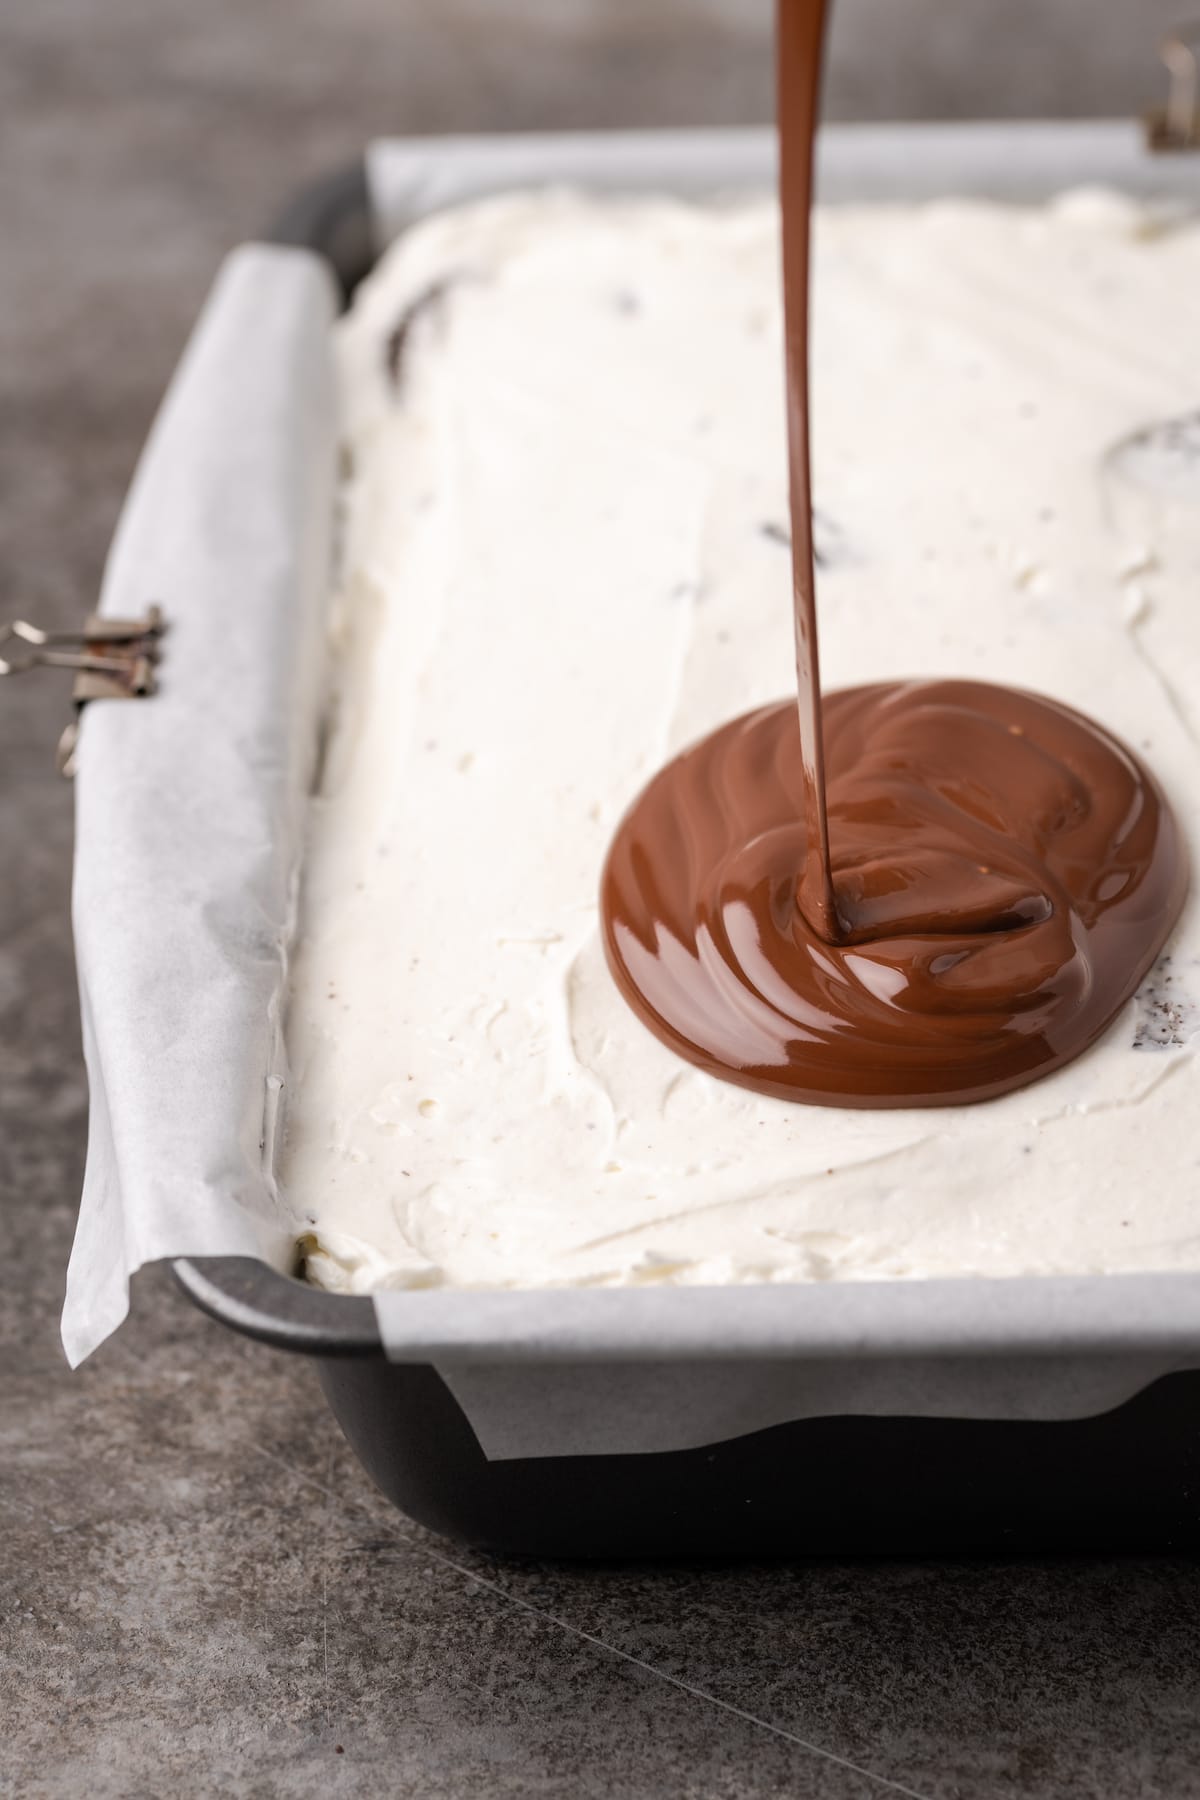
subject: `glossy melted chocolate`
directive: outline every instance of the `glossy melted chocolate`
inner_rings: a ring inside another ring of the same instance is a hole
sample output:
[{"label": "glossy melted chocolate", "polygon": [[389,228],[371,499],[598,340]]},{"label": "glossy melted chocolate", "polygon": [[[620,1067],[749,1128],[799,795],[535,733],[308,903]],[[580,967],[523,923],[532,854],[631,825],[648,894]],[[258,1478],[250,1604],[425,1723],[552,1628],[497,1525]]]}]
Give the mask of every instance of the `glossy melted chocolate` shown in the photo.
[{"label": "glossy melted chocolate", "polygon": [[796,707],[785,701],[733,721],[678,757],[653,779],[619,829],[604,876],[603,906],[609,959],[623,993],[645,1022],[682,1055],[718,1075],[782,1097],[843,1106],[915,1106],[985,1099],[1048,1072],[1076,1055],[1100,1034],[1149,969],[1182,902],[1185,882],[1174,822],[1154,781],[1121,744],[1083,716],[1032,694],[961,680],[844,689],[825,699],[827,794],[840,926],[836,942],[816,934],[796,900],[806,847],[804,772]]},{"label": "glossy melted chocolate", "polygon": [[1156,959],[1185,898],[1186,868],[1175,822],[1153,778],[1126,747],[1093,722],[1045,697],[964,680],[883,684],[820,696],[807,402],[809,219],[826,0],[777,0],[790,493],[799,706],[788,700],[729,723],[674,760],[653,779],[619,826],[604,872],[601,900],[606,951],[619,988],[641,1019],[683,1057],[726,1079],[789,1099],[851,1107],[922,1106],[985,1100],[1049,1072],[1079,1054],[1102,1033]]}]

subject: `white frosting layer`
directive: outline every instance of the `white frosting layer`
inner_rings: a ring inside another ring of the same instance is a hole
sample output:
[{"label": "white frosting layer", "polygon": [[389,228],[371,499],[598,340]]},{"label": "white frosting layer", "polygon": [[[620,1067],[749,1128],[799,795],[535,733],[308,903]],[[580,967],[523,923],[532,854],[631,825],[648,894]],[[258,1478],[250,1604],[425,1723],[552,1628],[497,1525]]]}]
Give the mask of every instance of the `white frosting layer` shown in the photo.
[{"label": "white frosting layer", "polygon": [[[290,1018],[291,1077],[283,1177],[314,1279],[331,1288],[836,1279],[1199,1268],[1200,910],[1191,902],[1167,962],[1095,1050],[1045,1082],[982,1106],[878,1113],[798,1107],[720,1083],[676,1059],[627,1010],[607,974],[596,933],[598,871],[619,813],[664,757],[722,720],[787,691],[791,664],[776,210],[766,201],[723,210],[540,194],[495,200],[431,220],[400,242],[363,289],[340,335],[349,455],[344,582],[337,611],[336,710],[312,833]],[[824,212],[817,223],[814,407],[823,668],[827,687],[912,674],[975,676],[1036,687],[1092,713],[1139,748],[1163,781],[1192,843],[1200,842],[1200,425],[1111,453],[1128,435],[1196,407],[1200,228],[1100,195],[1077,195],[1041,211],[958,203]]]}]

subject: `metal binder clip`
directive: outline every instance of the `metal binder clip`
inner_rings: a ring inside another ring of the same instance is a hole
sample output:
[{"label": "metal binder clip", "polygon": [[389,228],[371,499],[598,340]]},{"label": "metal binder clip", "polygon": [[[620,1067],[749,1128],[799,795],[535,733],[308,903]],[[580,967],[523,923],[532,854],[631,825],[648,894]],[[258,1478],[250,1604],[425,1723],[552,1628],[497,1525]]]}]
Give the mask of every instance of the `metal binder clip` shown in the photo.
[{"label": "metal binder clip", "polygon": [[1178,26],[1163,42],[1160,49],[1161,57],[1169,72],[1170,83],[1166,105],[1147,112],[1144,119],[1148,149],[1160,153],[1200,150],[1200,20]]},{"label": "metal binder clip", "polygon": [[127,620],[90,616],[79,630],[48,631],[22,619],[0,627],[0,677],[21,674],[42,667],[73,670],[76,674],[72,693],[76,715],[63,733],[58,746],[58,767],[65,776],[73,775],[79,713],[84,705],[95,699],[130,699],[148,696],[156,690],[155,670],[165,623],[160,607],[151,605],[143,619]]}]

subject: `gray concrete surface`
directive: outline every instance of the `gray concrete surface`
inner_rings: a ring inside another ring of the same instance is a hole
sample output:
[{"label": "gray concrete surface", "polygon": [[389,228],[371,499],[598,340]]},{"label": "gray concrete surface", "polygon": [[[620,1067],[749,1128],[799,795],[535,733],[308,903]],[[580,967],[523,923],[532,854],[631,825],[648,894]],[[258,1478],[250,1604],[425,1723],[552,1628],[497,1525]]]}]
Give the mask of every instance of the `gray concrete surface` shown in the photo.
[{"label": "gray concrete surface", "polygon": [[[346,1451],[304,1366],[236,1341],[192,1311],[158,1274],[143,1283],[128,1327],[76,1376],[62,1365],[55,1328],[83,1154],[85,1112],[67,921],[71,795],[50,771],[63,702],[49,681],[0,693],[0,1794],[19,1796],[464,1796],[677,1797],[1021,1796],[1054,1800],[1200,1795],[1199,1570],[1192,1560],[586,1570],[497,1564],[437,1542],[388,1509]],[[294,179],[348,156],[372,130],[756,117],[766,108],[765,12],[730,0],[622,0],[588,3],[259,0],[12,0],[0,13],[0,609],[73,620],[88,603],[140,439],[219,251],[265,219]],[[839,112],[1110,110],[1135,106],[1156,80],[1148,40],[1173,9],[1147,0],[843,0],[830,82]]]}]

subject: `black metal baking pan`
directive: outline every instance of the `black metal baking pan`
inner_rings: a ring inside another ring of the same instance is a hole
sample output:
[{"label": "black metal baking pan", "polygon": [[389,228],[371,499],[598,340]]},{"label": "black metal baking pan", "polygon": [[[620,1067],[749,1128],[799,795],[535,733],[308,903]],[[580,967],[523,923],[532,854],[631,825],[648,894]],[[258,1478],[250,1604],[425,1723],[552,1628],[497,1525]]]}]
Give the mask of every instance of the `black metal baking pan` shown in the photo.
[{"label": "black metal baking pan", "polygon": [[[391,1363],[384,1354],[371,1300],[324,1293],[252,1259],[190,1259],[175,1263],[177,1278],[192,1300],[218,1321],[280,1350],[308,1354],[345,1435],[382,1491],[412,1518],[450,1537],[499,1552],[574,1558],[998,1553],[1186,1548],[1200,1544],[1200,1371],[1166,1375],[1123,1404],[1092,1417],[1062,1422],[855,1416],[807,1419],[696,1449],[662,1453],[488,1460],[452,1393],[431,1365]],[[365,169],[358,163],[305,190],[275,223],[270,240],[312,248],[328,260],[345,298],[371,266],[371,226]]]},{"label": "black metal baking pan", "polygon": [[1167,1375],[1118,1408],[1084,1420],[1044,1423],[944,1419],[843,1417],[800,1421],[698,1449],[667,1453],[487,1461],[462,1410],[433,1367],[390,1363],[381,1349],[370,1300],[324,1294],[248,1258],[177,1262],[176,1274],[190,1297],[212,1317],[275,1348],[311,1355],[334,1415],[367,1470],[388,1497],[419,1523],[469,1544],[507,1553],[568,1558],[793,1557],[820,1554],[937,1554],[1184,1549],[1200,1544],[1200,1374]]}]

